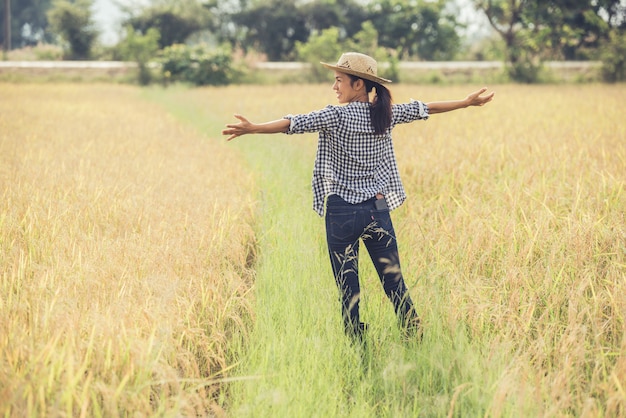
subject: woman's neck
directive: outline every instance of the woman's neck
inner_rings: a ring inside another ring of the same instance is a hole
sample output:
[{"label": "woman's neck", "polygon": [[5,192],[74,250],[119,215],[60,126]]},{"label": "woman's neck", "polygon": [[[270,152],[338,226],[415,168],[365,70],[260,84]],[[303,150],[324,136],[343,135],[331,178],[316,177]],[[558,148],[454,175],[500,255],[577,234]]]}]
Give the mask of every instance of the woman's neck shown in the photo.
[{"label": "woman's neck", "polygon": [[370,96],[366,93],[355,97],[350,101],[351,103],[354,102],[363,102],[368,103],[370,102],[369,97]]}]

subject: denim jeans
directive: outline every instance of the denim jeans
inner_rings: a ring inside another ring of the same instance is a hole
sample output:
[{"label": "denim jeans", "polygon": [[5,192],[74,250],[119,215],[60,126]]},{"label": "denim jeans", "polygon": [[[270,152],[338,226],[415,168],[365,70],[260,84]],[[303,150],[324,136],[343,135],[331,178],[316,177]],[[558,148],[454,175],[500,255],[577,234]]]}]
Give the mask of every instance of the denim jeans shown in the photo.
[{"label": "denim jeans", "polygon": [[363,328],[359,315],[360,288],[358,271],[359,241],[363,242],[368,251],[386,294],[393,306],[401,326],[419,321],[402,276],[395,233],[388,209],[378,210],[375,205],[376,197],[357,204],[350,204],[337,195],[329,195],[325,219],[328,248],[333,271],[340,294],[343,322],[347,334],[360,334]]}]

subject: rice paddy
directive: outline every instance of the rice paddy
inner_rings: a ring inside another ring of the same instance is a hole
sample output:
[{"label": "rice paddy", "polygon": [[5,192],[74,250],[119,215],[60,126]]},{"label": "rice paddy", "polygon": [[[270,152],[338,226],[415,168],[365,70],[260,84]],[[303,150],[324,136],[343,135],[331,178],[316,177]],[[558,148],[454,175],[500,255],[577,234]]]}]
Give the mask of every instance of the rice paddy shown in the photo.
[{"label": "rice paddy", "polygon": [[[394,144],[408,200],[394,214],[404,274],[426,327],[423,342],[403,342],[395,325],[392,309],[366,256],[362,257],[363,317],[370,325],[367,349],[352,346],[343,335],[335,286],[325,248],[323,222],[311,209],[310,177],[316,148],[316,136],[249,136],[226,143],[219,133],[235,112],[259,122],[316,109],[335,102],[329,85],[240,86],[193,89],[147,89],[110,85],[0,85],[0,257],[2,268],[0,302],[0,414],[7,416],[367,416],[512,416],[626,416],[626,346],[624,316],[626,309],[626,126],[623,122],[624,85],[492,86],[497,98],[486,107],[461,110],[395,129]],[[395,101],[460,99],[478,86],[391,85]]]}]

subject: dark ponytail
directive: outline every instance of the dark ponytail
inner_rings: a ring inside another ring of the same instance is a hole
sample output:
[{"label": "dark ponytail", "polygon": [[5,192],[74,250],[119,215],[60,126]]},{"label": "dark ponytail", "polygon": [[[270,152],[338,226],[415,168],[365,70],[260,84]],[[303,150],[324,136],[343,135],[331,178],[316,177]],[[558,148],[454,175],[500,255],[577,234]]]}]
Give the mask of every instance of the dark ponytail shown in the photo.
[{"label": "dark ponytail", "polygon": [[[377,134],[384,134],[391,125],[392,119],[392,99],[390,91],[384,85],[365,79],[361,79],[365,82],[366,91],[368,94],[372,92],[375,87],[376,91],[376,95],[370,108],[370,112],[373,130]],[[350,75],[353,82],[359,79],[359,77]]]},{"label": "dark ponytail", "polygon": [[[380,134],[384,134],[391,125],[392,119],[392,99],[390,91],[386,87],[381,84],[369,81],[365,83],[368,88],[368,93],[375,87],[376,91],[376,95],[370,110],[372,123],[375,133]],[[371,87],[367,85],[371,83]]]}]

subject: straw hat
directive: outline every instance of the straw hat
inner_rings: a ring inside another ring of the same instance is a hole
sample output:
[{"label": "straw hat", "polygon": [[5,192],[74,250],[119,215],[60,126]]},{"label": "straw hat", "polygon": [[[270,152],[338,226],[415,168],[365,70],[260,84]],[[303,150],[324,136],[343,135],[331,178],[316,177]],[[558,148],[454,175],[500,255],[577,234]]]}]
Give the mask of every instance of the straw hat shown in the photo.
[{"label": "straw hat", "polygon": [[336,65],[320,62],[324,67],[341,72],[353,75],[382,84],[393,82],[377,75],[377,62],[371,57],[364,54],[353,52],[349,52],[341,55]]}]

